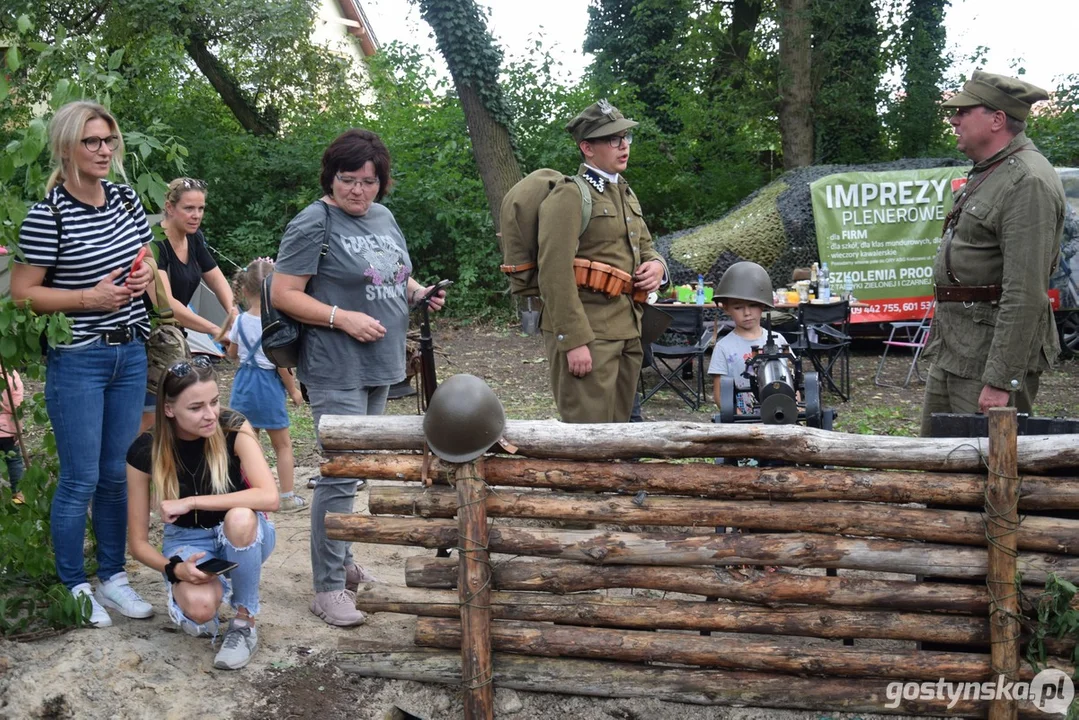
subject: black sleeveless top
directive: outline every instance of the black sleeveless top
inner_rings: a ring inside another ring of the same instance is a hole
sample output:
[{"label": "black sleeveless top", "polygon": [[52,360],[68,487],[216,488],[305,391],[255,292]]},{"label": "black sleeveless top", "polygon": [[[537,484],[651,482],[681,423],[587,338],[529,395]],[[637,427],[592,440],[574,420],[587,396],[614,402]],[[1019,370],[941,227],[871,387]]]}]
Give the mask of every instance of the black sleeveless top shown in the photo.
[{"label": "black sleeveless top", "polygon": [[[213,494],[205,456],[205,439],[182,440],[176,439],[176,463],[180,498]],[[241,471],[240,461],[235,452],[236,432],[227,429],[230,424],[236,424],[239,414],[227,409],[221,412],[219,422],[225,432],[228,457],[229,492],[244,490],[249,486]],[[137,437],[127,452],[127,463],[139,471],[150,474],[152,470],[152,432],[146,432]],[[197,510],[178,517],[173,524],[186,528],[211,528],[223,522],[226,511]]]}]

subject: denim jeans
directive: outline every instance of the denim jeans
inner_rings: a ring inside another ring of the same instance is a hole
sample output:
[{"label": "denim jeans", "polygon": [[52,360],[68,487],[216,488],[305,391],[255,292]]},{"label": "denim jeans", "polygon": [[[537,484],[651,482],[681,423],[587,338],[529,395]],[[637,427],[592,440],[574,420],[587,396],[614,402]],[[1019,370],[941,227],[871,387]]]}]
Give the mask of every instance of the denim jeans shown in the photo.
[{"label": "denim jeans", "polygon": [[0,455],[6,463],[8,477],[12,494],[17,493],[19,483],[24,475],[25,469],[23,458],[19,445],[14,437],[0,437]]},{"label": "denim jeans", "polygon": [[70,589],[87,581],[83,552],[88,508],[91,508],[93,527],[97,543],[98,578],[105,580],[124,570],[127,520],[126,454],[138,431],[147,373],[145,346],[140,340],[110,347],[101,339],[87,345],[68,348],[51,348],[48,353],[45,395],[47,411],[54,431],[60,468],[58,484],[51,507],[51,533],[59,580]]},{"label": "denim jeans", "polygon": [[[258,514],[259,524],[255,540],[251,545],[239,548],[233,546],[225,535],[223,523],[211,528],[186,528],[167,523],[164,527],[162,554],[170,558],[175,555],[185,560],[195,553],[202,552],[208,553],[199,563],[212,557],[237,563],[238,567],[219,577],[225,590],[225,599],[234,610],[241,605],[253,616],[260,612],[260,599],[259,590],[262,565],[271,554],[276,544],[276,529],[262,512]],[[172,596],[172,585],[166,579],[170,618],[188,633],[197,636],[201,633],[216,634],[217,620],[206,623],[201,626],[186,617]]]},{"label": "denim jeans", "polygon": [[[315,489],[311,505],[311,559],[315,592],[322,592],[343,589],[345,585],[345,566],[353,562],[350,542],[329,539],[326,534],[324,517],[327,512],[352,513],[357,484],[357,478],[321,477]],[[385,410],[389,389],[389,385],[345,390],[323,390],[309,385],[308,391],[314,423],[317,430],[322,415],[381,415]]]}]

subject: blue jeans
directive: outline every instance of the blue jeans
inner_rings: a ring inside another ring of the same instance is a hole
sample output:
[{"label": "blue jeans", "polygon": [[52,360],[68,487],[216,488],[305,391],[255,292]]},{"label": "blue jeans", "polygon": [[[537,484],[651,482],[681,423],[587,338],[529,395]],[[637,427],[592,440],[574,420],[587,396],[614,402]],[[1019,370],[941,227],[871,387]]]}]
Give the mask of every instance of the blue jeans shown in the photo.
[{"label": "blue jeans", "polygon": [[[311,559],[315,592],[322,592],[344,589],[346,576],[345,567],[353,562],[350,542],[330,539],[326,536],[325,517],[326,512],[352,513],[357,486],[357,478],[321,477],[315,489],[311,505]],[[322,415],[381,415],[386,408],[389,385],[345,390],[325,390],[308,386],[308,392],[316,432]]]},{"label": "blue jeans", "polygon": [[14,437],[0,437],[0,456],[2,456],[6,464],[10,486],[12,494],[18,492],[18,486],[25,472],[25,468],[20,447]]},{"label": "blue jeans", "polygon": [[[208,553],[200,562],[212,557],[237,563],[238,567],[219,577],[226,593],[226,599],[234,610],[241,605],[254,617],[260,610],[259,590],[262,565],[271,554],[276,544],[276,529],[263,512],[258,512],[259,525],[255,540],[251,545],[239,548],[233,546],[225,535],[223,523],[211,528],[185,528],[165,523],[162,550],[162,554],[167,557],[178,556],[184,560],[198,552]],[[186,617],[172,596],[172,585],[166,579],[170,618],[189,634],[197,636],[201,633],[212,634],[216,632],[217,620],[200,625]]]},{"label": "blue jeans", "polygon": [[58,484],[51,507],[51,533],[59,580],[70,589],[87,581],[83,555],[87,510],[92,507],[92,521],[97,543],[98,578],[105,580],[124,570],[127,520],[126,454],[138,431],[147,375],[147,362],[144,344],[140,340],[111,347],[100,339],[90,344],[69,348],[51,348],[48,353],[45,395],[47,411],[54,431],[60,468]]}]

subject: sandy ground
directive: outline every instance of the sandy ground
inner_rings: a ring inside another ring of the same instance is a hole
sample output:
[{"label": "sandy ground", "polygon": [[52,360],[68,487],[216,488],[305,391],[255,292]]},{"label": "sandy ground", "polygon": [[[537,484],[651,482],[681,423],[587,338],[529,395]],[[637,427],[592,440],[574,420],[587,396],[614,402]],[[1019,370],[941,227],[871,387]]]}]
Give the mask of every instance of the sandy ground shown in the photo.
[{"label": "sandy ground", "polygon": [[[274,517],[278,533],[277,546],[264,567],[258,651],[248,668],[234,672],[213,669],[211,641],[194,639],[175,631],[166,614],[164,585],[156,573],[132,561],[127,568],[133,585],[157,610],[152,619],[132,620],[113,612],[114,626],[104,629],[82,629],[25,645],[0,640],[0,718],[145,718],[187,720],[194,718],[346,718],[361,720],[391,717],[395,706],[425,720],[462,717],[462,705],[454,687],[366,678],[340,671],[333,656],[341,638],[410,644],[413,621],[408,615],[374,614],[364,626],[349,629],[330,627],[310,613],[309,511]],[[543,720],[651,719],[655,718],[777,720],[871,716],[739,708],[701,707],[638,699],[610,700],[498,690],[496,694],[497,717]],[[382,580],[403,586],[405,557],[431,551],[390,546],[355,545],[356,556]],[[366,492],[357,495],[357,511],[366,511]],[[297,478],[307,478],[315,468],[298,468]]]}]

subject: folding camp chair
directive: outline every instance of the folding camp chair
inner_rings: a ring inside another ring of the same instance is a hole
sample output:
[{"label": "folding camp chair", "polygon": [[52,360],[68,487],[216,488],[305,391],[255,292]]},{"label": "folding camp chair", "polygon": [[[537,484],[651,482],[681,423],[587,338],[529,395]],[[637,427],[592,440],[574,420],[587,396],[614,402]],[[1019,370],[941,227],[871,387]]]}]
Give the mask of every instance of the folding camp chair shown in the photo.
[{"label": "folding camp chair", "polygon": [[[925,380],[918,368],[919,359],[928,339],[931,327],[931,317],[933,309],[932,303],[920,321],[910,321],[892,322],[889,338],[884,343],[884,351],[879,362],[874,381],[877,386],[907,388],[915,374],[921,383]],[[902,384],[893,383],[882,381],[881,377],[884,373],[889,351],[893,348],[906,348],[912,350],[912,359],[905,378]]]},{"label": "folding camp chair", "polygon": [[798,336],[789,346],[800,357],[808,358],[824,384],[845,401],[850,397],[850,380],[849,363],[851,336],[849,330],[850,309],[848,300],[835,303],[816,304],[812,303],[801,303],[798,309]]},{"label": "folding camp chair", "polygon": [[[650,345],[652,359],[650,365],[659,376],[658,382],[643,394],[642,403],[646,402],[665,386],[671,388],[694,410],[698,409],[706,397],[704,380],[705,372],[704,358],[712,342],[714,329],[704,322],[704,307],[681,308],[667,307],[663,310],[672,316],[672,321],[661,340]],[[684,370],[696,376],[685,377]]]}]

